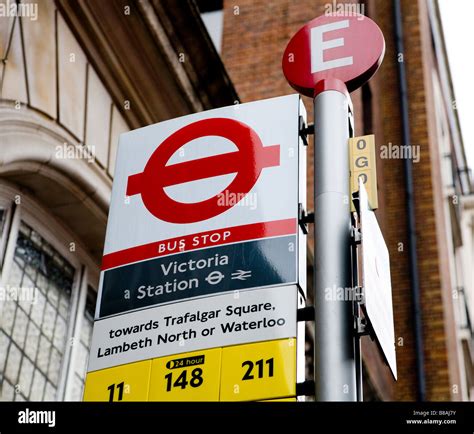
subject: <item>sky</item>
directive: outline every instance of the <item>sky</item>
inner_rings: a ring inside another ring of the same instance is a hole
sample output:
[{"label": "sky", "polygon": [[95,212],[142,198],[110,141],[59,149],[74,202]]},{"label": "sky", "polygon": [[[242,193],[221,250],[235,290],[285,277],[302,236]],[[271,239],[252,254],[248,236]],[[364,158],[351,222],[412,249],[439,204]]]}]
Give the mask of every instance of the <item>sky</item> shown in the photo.
[{"label": "sky", "polygon": [[456,102],[467,159],[469,167],[474,170],[474,104],[474,88],[473,84],[474,72],[474,50],[473,46],[474,38],[474,27],[472,21],[474,14],[474,0],[438,0],[445,37],[445,42],[449,60]]}]

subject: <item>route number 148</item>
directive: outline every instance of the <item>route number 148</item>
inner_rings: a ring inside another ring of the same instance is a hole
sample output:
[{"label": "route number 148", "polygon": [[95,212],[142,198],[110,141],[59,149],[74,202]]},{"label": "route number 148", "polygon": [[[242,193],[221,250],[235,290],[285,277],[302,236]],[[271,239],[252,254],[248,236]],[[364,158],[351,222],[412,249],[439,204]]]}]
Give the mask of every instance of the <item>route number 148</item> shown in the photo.
[{"label": "route number 148", "polygon": [[191,378],[188,382],[187,377],[188,370],[183,370],[177,378],[173,381],[173,373],[169,373],[164,377],[167,381],[167,386],[166,391],[169,392],[173,389],[171,388],[181,387],[181,389],[185,389],[189,385],[194,388],[201,386],[203,382],[202,372],[203,374],[202,368],[196,368],[191,371]]}]

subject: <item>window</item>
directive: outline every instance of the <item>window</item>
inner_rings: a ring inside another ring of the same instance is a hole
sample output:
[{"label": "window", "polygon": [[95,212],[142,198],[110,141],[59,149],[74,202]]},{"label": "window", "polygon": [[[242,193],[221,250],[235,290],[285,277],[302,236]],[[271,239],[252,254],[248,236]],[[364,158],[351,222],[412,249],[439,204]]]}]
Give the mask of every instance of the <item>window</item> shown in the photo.
[{"label": "window", "polygon": [[11,210],[12,206],[11,202],[0,197],[0,266],[3,262],[3,259],[6,245],[8,230],[9,232],[9,222],[11,214]]},{"label": "window", "polygon": [[218,53],[221,52],[223,28],[223,0],[204,0],[197,2],[199,10],[201,13],[201,17],[212,41]]},{"label": "window", "polygon": [[52,246],[26,223],[21,222],[17,239],[13,262],[8,281],[8,296],[4,303],[0,322],[1,344],[0,352],[4,355],[0,369],[1,373],[2,400],[32,400],[36,401],[55,400],[58,387],[62,361],[65,351],[71,300],[71,293],[75,269]]},{"label": "window", "polygon": [[82,400],[83,390],[86,372],[89,353],[89,349],[91,344],[96,297],[96,293],[91,286],[88,286],[86,302],[79,334],[77,341],[78,346],[76,356],[76,361],[74,365],[74,374],[71,397],[72,401],[78,401]]},{"label": "window", "polygon": [[21,193],[21,204],[16,207],[13,200],[19,193],[13,186],[2,182],[0,186],[0,254],[3,258],[0,273],[0,401],[81,400],[91,337],[99,269],[98,265],[76,241],[72,250],[70,244],[76,238],[48,212],[25,194]]},{"label": "window", "polygon": [[0,208],[0,236],[4,235],[3,234],[3,231],[5,224],[6,210],[2,208]]}]

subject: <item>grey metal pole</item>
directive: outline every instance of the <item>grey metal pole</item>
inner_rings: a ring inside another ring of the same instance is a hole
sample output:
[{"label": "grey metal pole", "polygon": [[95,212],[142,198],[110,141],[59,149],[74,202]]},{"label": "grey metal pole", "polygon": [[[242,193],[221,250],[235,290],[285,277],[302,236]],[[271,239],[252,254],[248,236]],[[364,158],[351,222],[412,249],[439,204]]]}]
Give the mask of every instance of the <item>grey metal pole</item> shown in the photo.
[{"label": "grey metal pole", "polygon": [[341,300],[333,297],[339,292],[346,294],[350,292],[351,284],[350,229],[349,155],[348,150],[349,127],[348,112],[348,97],[338,91],[329,90],[319,93],[314,100],[315,145],[314,150],[314,200],[315,222],[314,270],[315,312],[315,381],[317,401],[356,401],[356,366],[355,362],[352,305],[352,300]]}]

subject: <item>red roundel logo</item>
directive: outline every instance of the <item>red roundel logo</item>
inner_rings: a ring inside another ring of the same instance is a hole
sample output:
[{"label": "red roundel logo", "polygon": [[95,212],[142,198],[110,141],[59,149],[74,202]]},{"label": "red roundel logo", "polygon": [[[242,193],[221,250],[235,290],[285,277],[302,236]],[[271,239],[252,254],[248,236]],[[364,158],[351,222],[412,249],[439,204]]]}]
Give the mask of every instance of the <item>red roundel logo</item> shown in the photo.
[{"label": "red roundel logo", "polygon": [[282,61],[283,72],[290,85],[301,94],[308,96],[314,96],[317,85],[323,82],[334,83],[334,80],[344,83],[350,93],[369,80],[381,64],[385,50],[385,42],[382,32],[375,22],[363,15],[343,16],[324,15],[316,18],[306,24],[292,37],[285,50]]},{"label": "red roundel logo", "polygon": [[[215,217],[235,205],[235,201],[228,204],[222,201],[223,193],[230,197],[243,197],[252,189],[264,168],[280,165],[280,145],[264,146],[255,131],[244,123],[226,118],[212,118],[198,121],[179,129],[161,143],[149,159],[143,172],[129,176],[126,193],[129,197],[140,193],[144,204],[150,213],[159,219],[172,223],[192,223]],[[204,201],[193,203],[185,203],[177,201],[168,196],[164,189],[170,186],[233,173],[237,173],[235,178],[223,191]],[[167,165],[168,161],[176,151],[192,140],[208,136],[220,136],[233,142],[238,149],[237,151],[216,155],[175,164]]]}]

